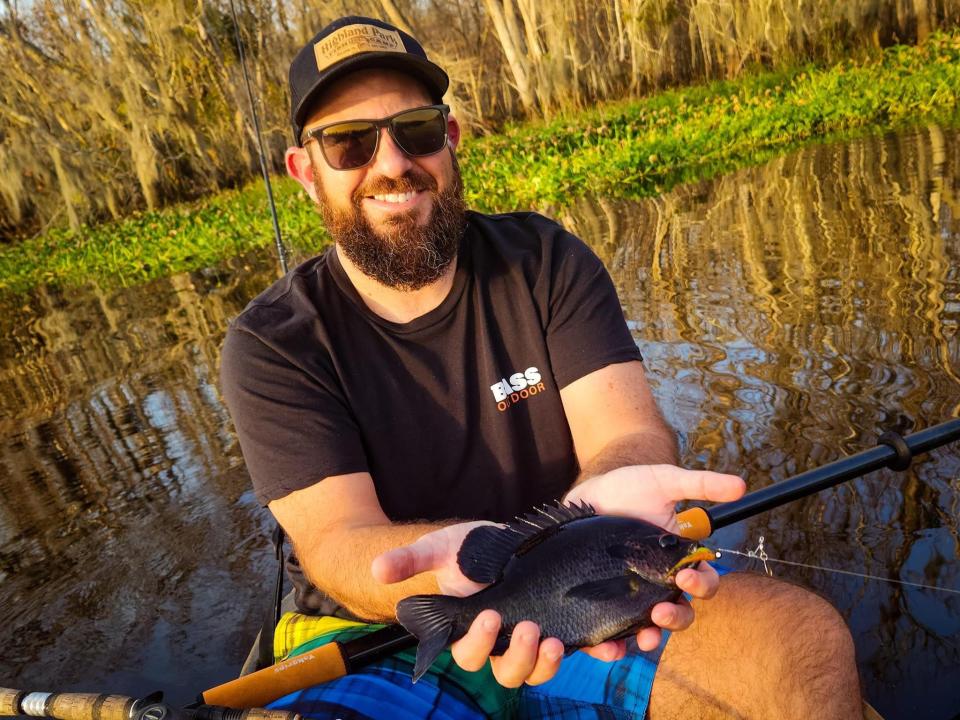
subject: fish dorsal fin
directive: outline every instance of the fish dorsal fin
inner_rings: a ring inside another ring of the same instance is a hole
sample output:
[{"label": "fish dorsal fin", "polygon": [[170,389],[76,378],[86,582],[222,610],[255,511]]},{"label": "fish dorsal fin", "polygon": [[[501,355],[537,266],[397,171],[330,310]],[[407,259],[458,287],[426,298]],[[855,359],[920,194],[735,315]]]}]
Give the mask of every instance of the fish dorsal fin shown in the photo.
[{"label": "fish dorsal fin", "polygon": [[512,557],[522,555],[554,534],[564,525],[574,520],[595,516],[595,510],[588,503],[557,504],[545,505],[503,526],[482,526],[471,531],[466,537],[457,555],[459,566],[464,575],[472,581],[480,583],[493,583],[499,579],[506,565]]}]

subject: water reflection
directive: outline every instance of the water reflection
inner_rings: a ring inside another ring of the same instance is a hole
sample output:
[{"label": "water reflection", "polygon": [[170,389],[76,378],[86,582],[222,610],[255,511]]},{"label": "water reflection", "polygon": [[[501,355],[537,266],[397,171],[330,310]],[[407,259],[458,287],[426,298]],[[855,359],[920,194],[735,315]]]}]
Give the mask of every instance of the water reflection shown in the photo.
[{"label": "water reflection", "polygon": [[[753,489],[871,446],[882,431],[920,429],[960,414],[960,242],[960,158],[956,151],[956,132],[931,127],[912,133],[805,151],[640,204],[584,199],[564,219],[593,241],[614,276],[669,420],[684,431],[688,464],[743,473]],[[742,550],[764,534],[773,557],[960,589],[958,522],[960,465],[955,447],[924,458],[908,474],[878,473],[722,532],[717,542]],[[805,569],[778,568],[778,573],[819,589],[842,609],[853,625],[868,695],[892,718],[922,710],[925,717],[951,717],[960,705],[960,597]]]},{"label": "water reflection", "polygon": [[248,489],[249,481],[215,383],[219,347],[226,323],[268,279],[270,267],[257,269],[255,287],[189,274],[117,294],[43,290],[1,313],[5,342],[0,353],[0,559],[0,622],[9,636],[0,663],[0,676],[7,685],[37,688],[98,689],[135,693],[163,687],[187,703],[200,687],[224,679],[234,670],[262,616],[268,577],[264,519]]},{"label": "water reflection", "polygon": [[[275,276],[275,262],[264,252],[262,258],[240,258],[214,272],[189,274],[118,293],[45,289],[0,306],[0,572],[0,621],[8,639],[0,659],[0,685],[140,693],[163,687],[181,701],[234,673],[260,620],[270,571],[263,513],[256,506],[215,380],[220,342],[228,319]],[[743,473],[754,488],[871,446],[882,430],[926,427],[960,413],[960,246],[960,172],[956,132],[935,128],[806,151],[638,204],[591,198],[579,201],[562,220],[594,246],[611,270],[666,415],[682,431],[687,464]],[[930,584],[960,588],[960,463],[955,450],[933,452],[906,474],[878,473],[720,532],[717,544],[743,550],[763,534],[772,557]],[[867,695],[889,717],[952,717],[960,684],[960,597],[782,565],[776,572],[822,591],[842,610],[854,629]]]}]

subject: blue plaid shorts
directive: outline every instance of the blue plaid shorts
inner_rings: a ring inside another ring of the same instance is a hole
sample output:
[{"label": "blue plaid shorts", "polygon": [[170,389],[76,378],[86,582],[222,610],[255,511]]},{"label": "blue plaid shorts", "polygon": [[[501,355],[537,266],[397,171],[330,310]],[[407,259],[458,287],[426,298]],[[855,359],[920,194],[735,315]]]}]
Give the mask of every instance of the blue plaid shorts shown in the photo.
[{"label": "blue plaid shorts", "polygon": [[542,685],[517,689],[501,688],[489,672],[468,673],[457,668],[448,657],[442,656],[416,685],[411,682],[414,654],[401,653],[336,680],[293,693],[269,705],[271,709],[292,710],[311,718],[350,720],[466,720],[490,718],[624,719],[645,717],[657,661],[644,653],[635,652],[615,663],[602,662],[578,651],[564,659],[556,676]]},{"label": "blue plaid shorts", "polygon": [[[502,688],[494,679],[489,666],[473,674],[456,666],[448,650],[441,654],[417,684],[411,682],[416,650],[406,650],[336,680],[293,693],[270,704],[268,708],[290,710],[310,718],[349,720],[468,720],[517,718],[521,720],[540,718],[556,720],[621,720],[643,718],[646,714],[658,662],[669,636],[665,631],[660,647],[652,652],[641,652],[634,646],[622,660],[610,663],[597,660],[579,651],[563,659],[557,674],[544,684],[513,689]],[[289,656],[300,654],[334,639],[344,641],[381,627],[374,624],[316,638],[297,647]],[[721,576],[729,570],[715,565]]]}]

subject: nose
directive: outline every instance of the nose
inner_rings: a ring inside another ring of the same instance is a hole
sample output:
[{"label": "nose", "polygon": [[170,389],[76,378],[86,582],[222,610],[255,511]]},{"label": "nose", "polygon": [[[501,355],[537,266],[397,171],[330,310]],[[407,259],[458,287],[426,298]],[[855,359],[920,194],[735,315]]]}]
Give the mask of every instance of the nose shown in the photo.
[{"label": "nose", "polygon": [[412,160],[396,143],[387,128],[380,128],[380,139],[375,158],[371,167],[374,171],[387,177],[398,178],[406,174],[412,166]]}]

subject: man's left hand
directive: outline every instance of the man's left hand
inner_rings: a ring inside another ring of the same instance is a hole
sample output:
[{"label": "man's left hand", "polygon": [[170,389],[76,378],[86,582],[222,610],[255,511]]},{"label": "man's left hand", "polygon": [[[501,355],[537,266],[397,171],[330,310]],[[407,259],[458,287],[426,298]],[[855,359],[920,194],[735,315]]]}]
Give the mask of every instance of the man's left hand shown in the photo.
[{"label": "man's left hand", "polygon": [[[704,500],[719,502],[736,500],[745,493],[745,483],[740,477],[705,471],[691,471],[671,465],[639,465],[619,468],[583,481],[574,487],[564,498],[564,502],[587,502],[599,513],[643,519],[674,533],[678,531],[675,509],[676,503],[683,500]],[[641,650],[654,650],[661,642],[661,629],[676,631],[685,629],[693,623],[693,610],[685,600],[678,603],[659,603],[651,610],[651,619],[656,626],[642,629],[637,635],[637,643]],[[707,599],[715,595],[719,587],[719,575],[710,565],[701,562],[697,568],[686,568],[677,573],[676,585],[694,598]],[[626,653],[625,640],[605,642],[583,651],[596,658],[608,661],[619,659]]]}]

